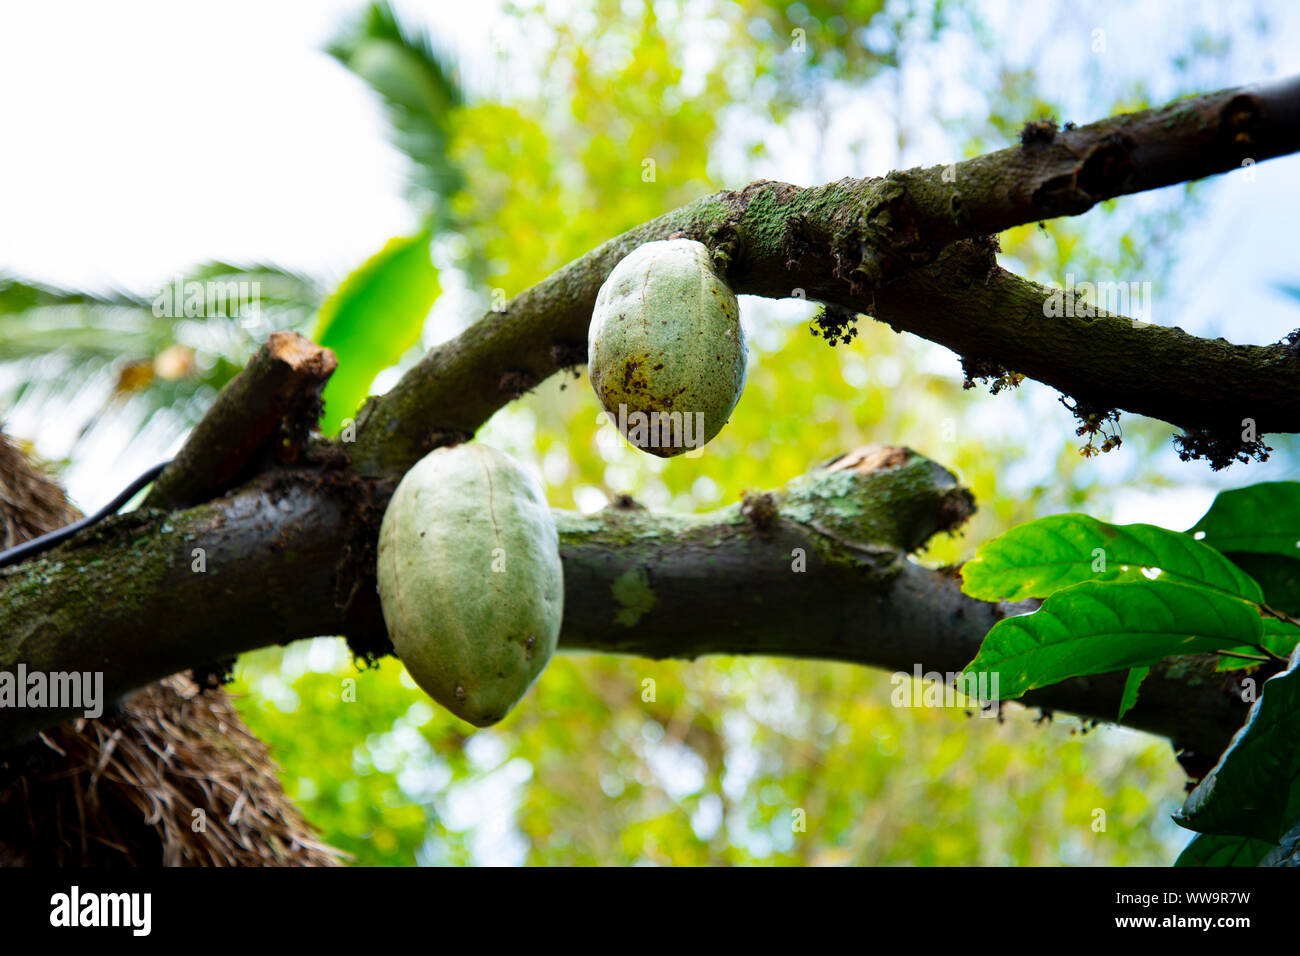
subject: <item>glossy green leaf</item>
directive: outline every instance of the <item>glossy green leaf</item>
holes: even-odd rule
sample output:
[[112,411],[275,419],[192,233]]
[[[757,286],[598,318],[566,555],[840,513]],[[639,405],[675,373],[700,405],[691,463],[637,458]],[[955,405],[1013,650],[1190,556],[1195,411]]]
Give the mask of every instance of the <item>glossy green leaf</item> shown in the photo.
[[1144,569],[1160,569],[1160,579],[1195,583],[1256,602],[1263,600],[1260,585],[1221,553],[1185,534],[1146,524],[1112,525],[1083,514],[1059,514],[1022,524],[979,547],[976,558],[962,567],[963,590],[969,595],[986,600],[1018,601],[1033,597],[1044,597],[1084,581],[1100,582],[1144,579]]
[[1130,670],[1126,680],[1118,713],[1116,720],[1122,721],[1125,715],[1137,702],[1140,685],[1150,672],[1150,667],[1138,667]]
[[1197,834],[1174,863],[1175,867],[1252,867],[1258,865],[1276,847],[1268,841],[1245,837],[1211,834]]
[[1002,619],[987,633],[979,653],[967,671],[996,671],[999,675],[998,693],[1001,699],[1015,698],[1029,690],[1073,677],[1151,665],[1168,655],[1203,653],[1259,641],[1262,621],[1253,605],[1206,588],[1168,580],[1112,583],[1086,582],[1051,595],[1035,613]]
[[430,234],[426,232],[412,237],[395,238],[345,280],[322,306],[315,336],[316,341],[334,351],[340,362],[325,391],[326,407],[322,430],[332,435],[347,418],[353,417],[378,373],[397,363],[404,353],[418,342],[425,320],[439,292],[438,276],[429,256]]
[[1300,557],[1294,558],[1273,554],[1242,552],[1230,552],[1226,556],[1259,583],[1263,590],[1265,603],[1275,610],[1294,615],[1300,615]]
[[1288,669],[1266,681],[1259,699],[1252,707],[1246,724],[1240,729],[1214,769],[1196,787],[1173,818],[1181,825],[1200,832],[1256,838],[1276,844],[1300,821],[1300,652],[1296,653]]
[[1220,492],[1210,509],[1190,531],[1198,539],[1222,552],[1249,552],[1274,554],[1300,558],[1300,482],[1284,481],[1259,483],[1248,487]]
[[1273,618],[1264,618],[1262,622],[1263,630],[1261,645],[1271,652],[1281,657],[1289,657],[1300,642],[1300,628],[1289,622]]

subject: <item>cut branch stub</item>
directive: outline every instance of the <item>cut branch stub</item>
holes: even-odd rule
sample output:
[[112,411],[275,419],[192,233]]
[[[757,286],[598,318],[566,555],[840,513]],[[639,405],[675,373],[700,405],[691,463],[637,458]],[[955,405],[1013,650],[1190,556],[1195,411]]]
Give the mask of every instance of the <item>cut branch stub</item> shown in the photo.
[[798,523],[815,522],[814,530],[846,539],[886,546],[904,554],[919,550],[938,532],[955,532],[976,510],[973,496],[948,469],[903,446],[867,445],[833,459],[824,466],[791,481],[775,495],[780,511],[787,519]]
[[275,331],[246,367],[222,389],[209,411],[192,432],[179,454],[160,475],[145,502],[145,507],[182,508],[197,505],[250,478],[264,458],[287,464],[297,461],[323,409],[322,390],[338,364],[334,353],[293,332]]

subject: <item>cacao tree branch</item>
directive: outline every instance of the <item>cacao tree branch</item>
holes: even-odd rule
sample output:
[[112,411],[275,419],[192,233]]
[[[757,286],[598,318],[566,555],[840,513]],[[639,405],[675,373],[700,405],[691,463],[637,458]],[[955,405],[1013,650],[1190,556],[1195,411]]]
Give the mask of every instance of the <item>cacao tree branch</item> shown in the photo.
[[[735,292],[781,298],[803,295],[888,319],[895,327],[980,353],[975,357],[1023,372],[1104,408],[1118,406],[1192,429],[1217,430],[1228,420],[1224,409],[1270,423],[1257,430],[1300,431],[1292,397],[1300,393],[1300,365],[1285,348],[1238,347],[1110,319],[1093,329],[1086,319],[1060,323],[1060,336],[1030,306],[1030,287],[1000,276],[998,289],[1010,293],[1010,302],[982,294],[957,322],[942,323],[905,305],[912,293],[958,301],[971,294],[970,275],[933,271],[912,283],[912,273],[929,265],[953,242],[1056,216],[1079,214],[1104,199],[1235,169],[1246,159],[1262,160],[1300,149],[1300,79],[1263,88],[1219,91],[1060,132],[948,167],[933,167],[807,188],[766,181],[706,197],[615,237],[517,296],[500,312],[489,312],[451,342],[432,350],[385,395],[370,399],[359,417],[354,459],[362,474],[400,474],[432,448],[466,439],[501,406],[560,369],[585,362],[586,331],[598,289],[618,261],[643,242],[679,236],[697,239],[712,247]],[[1105,357],[1124,356],[1124,368],[1144,368],[1147,357],[1177,374],[1168,401],[1152,394],[1161,382],[1146,372],[1147,387],[1129,382],[1114,401],[1095,384],[1101,362],[1091,357],[1093,333],[1099,334]],[[1182,400],[1206,382],[1220,383],[1189,406]],[[1250,386],[1223,407],[1215,398],[1248,381]],[[1026,348],[1027,337],[1051,348]]]
[[957,163],[894,174],[907,193],[911,219],[932,250],[957,239],[997,233],[1014,226],[1059,216],[1078,215],[1107,199],[1195,180],[1300,150],[1300,76],[1263,85],[1240,87],[1179,99],[1160,107],[1104,119],[1082,127],[1057,130],[1054,123],[1028,123],[1020,145]]
[[[682,658],[718,653],[829,659],[900,670],[958,671],[973,658],[985,633],[999,618],[1031,608],[977,601],[962,594],[953,571],[925,569],[905,557],[934,533],[956,529],[973,509],[970,496],[945,469],[904,449],[867,448],[836,460],[775,491],[705,515],[654,515],[637,508],[612,508],[593,516],[556,512],[567,589],[561,649]],[[0,571],[0,671],[94,671],[103,673],[105,693],[114,698],[183,668],[310,636],[346,633],[355,650],[390,653],[375,591],[372,547],[393,483],[307,462],[299,468],[274,470],[225,497],[182,511],[141,510],[112,519],[34,562]],[[1154,668],[1125,724],[1173,738],[1179,747],[1217,755],[1244,717],[1245,707],[1206,660]],[[1124,674],[1078,679],[1037,691],[1026,702],[1109,721],[1117,714]],[[65,710],[0,707],[0,750],[73,715]]]
[[[1061,293],[999,268],[986,245],[963,241],[946,249],[939,260],[877,290],[874,316],[897,330],[912,332],[974,360],[995,357],[998,364],[1048,385],[1077,400],[1100,409],[1115,408],[1152,417],[1185,428],[1239,437],[1246,419],[1255,422],[1255,433],[1300,431],[1300,351],[1287,345],[1253,346],[1196,337],[1176,327],[1144,322],[1098,309],[1060,315]],[[826,300],[852,307],[852,300],[826,287]]]

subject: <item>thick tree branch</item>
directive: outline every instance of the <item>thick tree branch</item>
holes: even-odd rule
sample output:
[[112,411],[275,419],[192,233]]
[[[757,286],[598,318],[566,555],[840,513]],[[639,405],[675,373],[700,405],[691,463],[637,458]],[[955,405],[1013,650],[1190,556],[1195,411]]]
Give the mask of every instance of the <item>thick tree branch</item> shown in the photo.
[[[1259,90],[1239,89],[1208,94],[1056,134],[955,165],[892,173],[885,178],[843,181],[810,189],[768,181],[709,196],[614,238],[512,299],[504,312],[490,312],[455,339],[427,354],[388,394],[371,399],[360,415],[354,460],[363,474],[400,474],[432,448],[464,440],[525,385],[533,386],[561,368],[585,362],[586,331],[598,289],[619,259],[644,242],[683,234],[710,244],[736,292],[779,298],[796,296],[830,301],[960,349],[979,349],[976,358],[1021,371],[1106,409],[1115,405],[1192,429],[1218,430],[1235,416],[1255,418],[1258,431],[1300,431],[1294,396],[1300,393],[1300,366],[1289,349],[1237,347],[1120,320],[1046,320],[1033,308],[1034,286],[988,267],[984,274],[1003,296],[974,292],[969,268],[950,277],[940,268],[912,280],[952,242],[1059,215],[1081,213],[1103,199],[1234,169],[1246,158],[1261,160],[1300,149],[1300,81],[1292,80]],[[954,322],[906,304],[913,293],[934,302],[971,303]],[[1158,394],[1147,362],[1178,373],[1168,400]],[[1098,371],[1136,368],[1147,383],[1119,382],[1119,374],[1097,375]],[[1189,406],[1194,381],[1207,389]],[[1120,386],[1116,399],[1095,385]],[[1250,385],[1221,404],[1230,387]],[[1094,334],[1101,354],[1090,358]]]
[[[986,631],[1000,618],[1029,608],[980,602],[961,594],[953,573],[922,568],[904,557],[935,532],[959,526],[972,509],[969,494],[941,467],[904,449],[871,448],[843,457],[773,492],[703,516],[654,515],[637,508],[611,508],[593,517],[557,511],[567,590],[561,648],[684,658],[714,653],[823,658],[901,670],[958,671],[973,658]],[[231,495],[182,512],[142,511],[116,518],[38,561],[0,572],[0,671],[101,671],[107,693],[114,697],[187,667],[302,638],[343,632],[366,651],[390,652],[375,592],[373,554],[368,553],[393,482],[304,467],[271,473]],[[1216,755],[1244,717],[1245,709],[1207,662],[1153,671],[1127,724],[1174,738],[1177,745]],[[1124,675],[1104,675],[1041,689],[1030,702],[1110,721],[1116,713]],[[0,709],[0,748],[72,716],[64,711]]]
[[[1202,429],[1239,437],[1246,419],[1254,421],[1256,433],[1300,431],[1300,351],[1284,345],[1252,346],[1195,337],[1176,327],[1141,322],[1098,310],[1095,315],[1046,315],[1048,299],[1060,293],[997,267],[987,246],[963,241],[951,247],[934,263],[876,291],[874,316],[898,330],[912,332],[974,360],[989,358],[1097,408],[1116,408],[1153,417],[1189,430]],[[843,306],[853,301],[827,288],[827,299]]]
[[1083,127],[1056,130],[1054,123],[1028,123],[1020,145],[958,163],[946,177],[943,166],[892,174],[906,190],[918,233],[937,251],[936,244],[1000,232],[1017,225],[1060,216],[1080,215],[1106,199],[1195,180],[1300,150],[1300,76],[1265,85],[1242,87],[1189,97],[1149,110],[1107,118]]

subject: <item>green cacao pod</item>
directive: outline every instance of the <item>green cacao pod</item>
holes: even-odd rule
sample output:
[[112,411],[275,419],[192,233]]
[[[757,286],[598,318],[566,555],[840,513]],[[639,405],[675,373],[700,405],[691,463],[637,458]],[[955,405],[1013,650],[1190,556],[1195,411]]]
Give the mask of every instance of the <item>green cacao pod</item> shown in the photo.
[[416,683],[431,697],[459,717],[481,728],[500,721],[526,693],[550,660],[558,641],[563,611],[563,579],[556,527],[541,488],[528,472],[506,454],[478,443],[434,450],[408,471],[398,486],[385,512],[379,536],[377,578],[384,618],[394,647]]
[[658,457],[670,457],[704,445],[722,429],[743,392],[746,375],[746,346],[735,295],[713,268],[708,248],[690,239],[646,242],[620,261],[600,288],[589,329],[588,374],[599,400],[631,444]]

